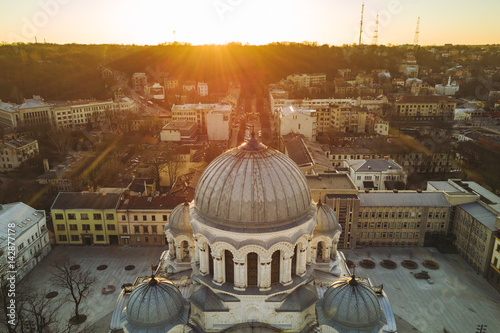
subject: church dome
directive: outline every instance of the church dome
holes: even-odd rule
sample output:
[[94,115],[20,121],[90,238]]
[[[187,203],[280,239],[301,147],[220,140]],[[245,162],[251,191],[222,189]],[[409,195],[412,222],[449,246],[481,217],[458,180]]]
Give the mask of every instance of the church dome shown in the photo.
[[230,227],[250,228],[261,228],[282,226],[302,218],[308,214],[312,203],[310,191],[307,181],[298,166],[290,158],[278,151],[265,146],[252,137],[249,141],[220,155],[204,171],[197,185],[194,200],[195,211],[199,216],[214,223]]
[[354,278],[346,278],[336,281],[328,288],[323,297],[317,304],[318,316],[319,324],[331,326],[339,332],[345,332],[358,331],[375,333],[380,331],[383,326],[387,323],[383,310],[381,308],[376,295],[370,286]]
[[184,309],[184,302],[183,297],[178,288],[174,286],[171,282],[165,279],[152,276],[149,280],[142,283],[135,288],[130,295],[127,305],[126,312],[127,320],[134,328],[146,329],[144,328],[157,329],[162,329],[182,317]]
[[341,232],[342,228],[338,222],[337,217],[335,212],[329,205],[323,204],[322,205],[321,201],[316,205],[317,209],[317,214],[318,222],[314,229],[314,233],[317,233],[333,237],[337,233]]
[[186,202],[175,207],[171,212],[170,216],[170,220],[165,227],[165,231],[168,230],[176,237],[179,234],[184,234],[193,235],[193,230],[189,222],[189,203]]

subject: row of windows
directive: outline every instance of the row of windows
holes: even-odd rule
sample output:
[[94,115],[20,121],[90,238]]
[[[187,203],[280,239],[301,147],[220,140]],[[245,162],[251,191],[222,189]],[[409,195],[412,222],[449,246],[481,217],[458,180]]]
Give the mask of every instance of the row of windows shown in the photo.
[[[162,220],[166,222],[167,220],[168,222],[168,215],[162,215]],[[137,215],[133,215],[133,220],[135,221],[139,221],[139,216]],[[151,215],[151,221],[155,222],[156,220],[156,215]],[[147,215],[142,215],[142,221],[147,221]],[[121,221],[125,221],[127,220],[126,215],[122,215],[121,219],[123,220]]]
[[[80,213],[80,219],[83,220],[89,220],[89,214],[87,213]],[[94,213],[93,216],[93,220],[102,220],[102,214],[98,213]],[[76,220],[76,213],[68,213],[67,216],[69,220]],[[113,220],[114,218],[114,214],[110,213],[106,213],[108,214],[105,214],[106,220]],[[64,215],[60,213],[56,213],[58,214],[55,214],[55,219],[58,220],[62,220],[64,219]]]
[[[389,216],[392,218],[396,218],[396,213],[397,213],[397,218],[420,218],[422,217],[422,212],[396,212],[370,212],[365,211],[365,212],[360,211],[358,215],[359,218],[370,218],[368,217],[375,218],[389,218]],[[448,213],[444,212],[428,212],[428,219],[440,219],[438,218],[446,219]]]
[[[64,242],[66,242],[68,239],[66,235],[59,235],[58,237],[59,241]],[[80,236],[78,235],[71,235],[71,241],[80,241]],[[96,235],[96,241],[104,241],[104,235]]]
[[[156,234],[158,231],[157,226],[148,226],[146,225],[140,226],[134,225],[133,228],[135,234],[139,234],[140,232],[140,227],[142,227],[143,231],[143,234],[148,234],[151,227],[151,232],[152,234]],[[122,232],[125,234],[129,233],[128,232],[128,227],[126,226],[122,226]]]
[[[69,230],[73,231],[77,231],[78,229],[78,225],[76,224],[69,224]],[[95,224],[94,226],[94,230],[97,231],[102,231],[103,229],[103,225],[101,224]],[[66,225],[62,224],[57,224],[57,230],[62,231],[66,230]],[[82,230],[91,230],[91,225],[89,224],[82,224]],[[112,231],[116,230],[115,225],[111,224],[107,224],[107,230]]]
[[[376,222],[378,223],[373,222],[367,223],[369,222],[358,222],[358,229],[362,229],[362,228],[366,229],[370,228],[371,229],[382,229],[380,228],[389,229],[395,229],[393,228],[399,229],[404,228],[415,229],[415,228],[419,229],[422,223],[406,222]],[[435,222],[434,225],[429,221],[427,224],[427,229],[431,229],[433,226],[433,229],[443,229],[446,227],[446,223]]]
[[372,239],[375,238],[375,239],[386,238],[393,239],[393,238],[397,239],[401,238],[403,239],[408,238],[410,239],[415,238],[419,238],[419,234],[418,232],[412,233],[414,232],[387,232],[375,232],[377,233],[371,232],[365,232],[361,233],[358,233],[358,237],[365,239],[368,238]]

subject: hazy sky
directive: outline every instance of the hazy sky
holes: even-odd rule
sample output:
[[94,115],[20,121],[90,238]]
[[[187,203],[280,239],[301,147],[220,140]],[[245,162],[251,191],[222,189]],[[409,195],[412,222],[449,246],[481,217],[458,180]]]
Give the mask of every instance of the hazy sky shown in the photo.
[[[195,44],[224,43],[234,41],[253,44],[264,44],[277,41],[314,41],[336,45],[357,43],[359,38],[359,26],[362,0],[141,0],[0,0],[0,41],[13,42],[33,42],[36,35],[39,42],[70,43],[94,43],[155,44],[174,41],[174,29],[176,41]],[[417,18],[421,17],[419,44],[424,45],[452,43],[457,44],[500,44],[499,0],[365,0],[363,43],[371,44],[377,14],[379,14],[379,44],[411,44],[414,40]]]

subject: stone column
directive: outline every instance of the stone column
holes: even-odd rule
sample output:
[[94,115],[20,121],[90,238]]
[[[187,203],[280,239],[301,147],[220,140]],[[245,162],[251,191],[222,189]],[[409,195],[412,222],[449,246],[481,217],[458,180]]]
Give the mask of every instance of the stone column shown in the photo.
[[271,258],[262,259],[261,257],[259,276],[259,290],[264,291],[269,290],[271,287]]
[[282,284],[286,286],[287,285],[291,284],[293,281],[291,275],[291,271],[292,267],[291,262],[293,255],[293,253],[289,254],[285,252],[285,256],[282,261],[282,266],[280,270],[280,279]]
[[317,253],[317,247],[315,246],[311,246],[311,250],[312,262],[315,263],[316,263]]
[[199,247],[196,242],[195,240],[195,244],[193,248],[193,257],[192,257],[197,265],[198,263],[199,265],[200,260],[199,255]]
[[171,240],[173,239],[169,239],[168,241],[169,247],[169,259],[174,260],[176,257],[176,252],[175,243]]
[[245,271],[245,263],[244,259],[239,259],[237,260],[233,259],[234,261],[234,289],[244,291],[246,286]]
[[323,257],[326,262],[329,257],[330,259],[331,247],[331,246],[327,246],[325,249],[325,253],[324,257]]
[[222,285],[223,283],[223,279],[224,273],[222,270],[222,259],[220,255],[216,256],[217,255],[213,255],[214,263],[214,274],[213,283],[217,285]]
[[310,239],[309,238],[307,245],[306,261],[307,265],[310,265],[312,262],[312,256],[311,251],[312,251],[311,247],[311,243],[312,243]]
[[199,248],[200,254],[200,274],[204,276],[208,274],[209,274],[209,270],[208,266],[209,256],[208,250],[204,249],[206,248]]

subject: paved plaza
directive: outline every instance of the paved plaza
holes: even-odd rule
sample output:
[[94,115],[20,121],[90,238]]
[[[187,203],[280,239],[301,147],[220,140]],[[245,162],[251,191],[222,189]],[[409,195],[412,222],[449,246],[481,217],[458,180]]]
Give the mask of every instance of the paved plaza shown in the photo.
[[[419,330],[401,330],[402,326],[397,320],[399,333],[413,332],[430,333],[472,333],[476,332],[477,325],[484,324],[488,326],[488,332],[500,332],[500,295],[484,278],[480,276],[458,255],[442,254],[434,248],[391,248],[372,247],[368,248],[342,251],[346,258],[358,264],[362,259],[369,259],[377,263],[374,269],[365,269],[358,265],[355,269],[356,276],[369,278],[374,286],[382,284],[390,300],[394,314],[410,324]],[[440,265],[440,269],[434,270],[424,268],[421,264],[423,260],[434,260]],[[384,269],[379,263],[386,258],[399,264],[396,269]],[[407,269],[400,265],[401,261],[410,259],[418,263],[419,267],[413,270]],[[433,283],[429,283],[425,280],[415,278],[412,274],[427,270]]]
[[[396,318],[403,318],[398,321],[398,332],[431,333],[462,333],[475,332],[478,324],[486,324],[489,332],[496,332],[500,326],[500,294],[483,278],[479,276],[457,255],[443,255],[434,248],[365,248],[353,250],[342,250],[346,257],[357,264],[363,259],[372,259],[376,264],[375,269],[365,269],[360,266],[356,267],[355,274],[361,277],[368,277],[374,285],[382,284],[391,302]],[[157,264],[164,248],[156,247],[147,248],[115,247],[68,247],[58,246],[23,280],[21,286],[27,284],[45,292],[56,291],[60,293],[54,300],[62,299],[66,291],[61,289],[50,284],[50,265],[58,258],[67,255],[84,270],[92,271],[97,280],[90,295],[83,303],[83,313],[89,316],[86,322],[95,324],[97,333],[108,332],[111,314],[122,284],[133,283],[136,277],[152,274],[149,265]],[[72,315],[73,307],[71,302],[60,310],[60,320],[68,320]],[[412,274],[422,270],[427,270],[434,284],[430,284],[425,280],[415,279]],[[422,268],[421,261],[431,259],[439,263],[440,269],[434,270]],[[399,263],[410,258],[419,264],[419,268],[414,270],[403,268]],[[394,269],[385,269],[378,263],[386,258],[394,261],[399,265]],[[108,285],[116,285],[116,292],[109,294],[102,294],[101,289]],[[95,268],[101,265],[108,265],[107,269],[100,271]],[[134,265],[135,269],[128,271],[123,269],[128,265]]]

